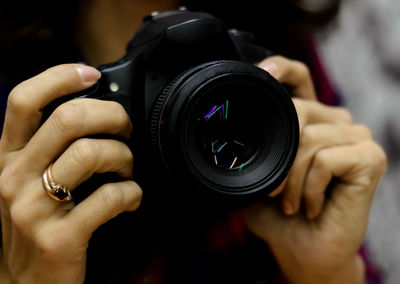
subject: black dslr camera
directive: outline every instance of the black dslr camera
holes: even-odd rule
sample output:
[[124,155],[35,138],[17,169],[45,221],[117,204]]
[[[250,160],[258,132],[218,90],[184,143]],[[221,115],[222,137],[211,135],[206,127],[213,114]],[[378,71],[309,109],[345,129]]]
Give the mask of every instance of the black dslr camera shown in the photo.
[[297,116],[291,98],[282,86],[265,71],[253,65],[268,55],[268,51],[252,43],[249,34],[226,28],[222,21],[208,14],[178,10],[148,16],[128,46],[126,55],[119,61],[98,67],[103,76],[94,87],[75,96],[117,101],[122,104],[130,116],[134,127],[132,139],[129,143],[135,158],[135,179],[144,189],[145,193],[169,185],[171,190],[180,189],[188,196],[207,195],[235,202],[245,202],[264,197],[278,186],[286,177],[296,155],[299,133]]

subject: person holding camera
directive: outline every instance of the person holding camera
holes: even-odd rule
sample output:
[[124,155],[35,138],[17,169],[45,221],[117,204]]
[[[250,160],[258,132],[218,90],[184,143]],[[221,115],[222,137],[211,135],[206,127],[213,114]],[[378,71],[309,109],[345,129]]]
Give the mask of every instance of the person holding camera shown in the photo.
[[[0,144],[0,201],[2,238],[0,268],[0,283],[84,283],[180,283],[256,283],[364,283],[365,266],[358,253],[367,228],[369,208],[379,181],[386,168],[386,156],[365,126],[355,124],[348,110],[318,102],[310,72],[304,63],[277,55],[260,60],[257,65],[264,70],[290,90],[299,128],[299,144],[288,173],[279,177],[279,184],[262,194],[249,205],[232,210],[222,209],[203,198],[191,197],[191,187],[176,188],[158,175],[158,171],[144,173],[134,166],[146,160],[146,151],[128,146],[143,138],[134,135],[141,126],[127,107],[113,100],[100,100],[87,97],[59,102],[46,118],[43,111],[59,99],[71,94],[85,92],[95,85],[102,91],[102,74],[92,67],[118,60],[125,54],[125,47],[135,31],[141,26],[141,19],[154,10],[177,10],[179,2],[173,1],[105,1],[80,2],[73,36],[86,63],[58,64],[16,85],[9,94]],[[77,202],[71,196],[81,193],[83,184],[93,176],[111,173],[119,176],[93,188]],[[250,168],[246,163],[236,165],[238,155],[224,171],[235,177]],[[217,173],[220,169],[215,156],[227,145],[212,143],[214,159],[210,162]],[[144,175],[159,188],[148,189],[136,183]],[[229,114],[227,102],[218,114],[223,123],[225,114]],[[215,110],[211,109],[202,119],[209,121]],[[53,61],[60,63],[71,59],[67,56]],[[237,147],[243,147],[243,141],[236,141]],[[158,169],[154,163],[145,169]],[[161,66],[173,71],[175,66]],[[124,66],[124,61],[116,61]]]

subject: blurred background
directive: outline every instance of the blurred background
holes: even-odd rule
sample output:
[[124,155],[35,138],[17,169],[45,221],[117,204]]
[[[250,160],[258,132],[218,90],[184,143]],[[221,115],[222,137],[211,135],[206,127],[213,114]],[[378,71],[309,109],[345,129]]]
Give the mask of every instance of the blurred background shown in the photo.
[[[314,30],[317,49],[331,82],[341,95],[343,105],[350,109],[356,122],[369,126],[378,142],[384,147],[389,159],[389,167],[381,182],[373,202],[366,242],[366,247],[372,260],[383,276],[386,284],[400,284],[400,278],[400,41],[400,0],[282,0],[268,1],[268,9],[265,9],[265,2],[256,0],[239,1],[233,0],[182,0],[183,3],[193,10],[213,9],[213,14],[220,16],[225,15],[224,20],[241,29],[262,32],[259,36],[260,43],[287,56],[300,59],[305,48],[309,48],[307,41],[301,46],[303,38],[295,37],[305,28],[298,24],[305,18],[315,27],[320,27]],[[14,13],[0,14],[0,32],[2,39],[12,46],[10,53],[1,56],[0,83],[0,92],[0,110],[5,108],[7,90],[17,82],[39,71],[20,67],[14,62],[24,62],[26,66],[53,65],[76,55],[70,52],[72,40],[64,31],[71,23],[70,11],[60,4],[68,6],[79,1],[52,1],[48,0],[34,1],[0,1],[0,8],[6,4],[14,6]],[[51,37],[52,30],[45,29],[39,24],[46,24],[55,22],[60,32],[61,37]],[[10,27],[14,29],[14,36],[21,36],[23,31],[26,37],[24,43],[16,42],[21,49],[13,47],[14,39],[8,31]],[[45,18],[52,14],[52,9],[58,9],[57,17]],[[30,3],[29,9],[20,10],[21,2],[25,5]],[[26,29],[32,22],[37,25]],[[0,126],[3,117],[0,113]],[[17,26],[9,26],[12,22]],[[6,87],[5,79],[9,81]]]
[[[342,0],[336,19],[326,27],[315,32],[318,50],[327,71],[334,85],[339,91],[343,99],[343,104],[352,111],[355,121],[367,125],[371,128],[376,139],[384,148],[388,156],[389,162],[388,170],[382,180],[373,203],[366,245],[372,259],[377,266],[385,280],[385,284],[400,284],[400,0]],[[306,3],[314,1],[302,1]]]

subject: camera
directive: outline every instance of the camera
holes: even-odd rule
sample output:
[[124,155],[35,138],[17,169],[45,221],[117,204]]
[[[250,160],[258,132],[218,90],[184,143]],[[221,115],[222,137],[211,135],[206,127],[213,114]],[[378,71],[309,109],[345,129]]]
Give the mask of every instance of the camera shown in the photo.
[[227,29],[222,21],[209,14],[182,9],[151,15],[145,18],[141,27],[127,46],[126,55],[118,61],[98,67],[103,76],[94,87],[72,96],[116,101],[121,103],[131,118],[134,128],[132,138],[128,143],[135,157],[135,179],[142,187],[145,193],[167,187],[189,196],[205,196],[234,203],[250,202],[265,196],[276,188],[286,177],[296,155],[299,137],[298,121],[296,112],[290,96],[282,85],[254,63],[270,55],[269,51],[253,43],[251,34],[233,29]]

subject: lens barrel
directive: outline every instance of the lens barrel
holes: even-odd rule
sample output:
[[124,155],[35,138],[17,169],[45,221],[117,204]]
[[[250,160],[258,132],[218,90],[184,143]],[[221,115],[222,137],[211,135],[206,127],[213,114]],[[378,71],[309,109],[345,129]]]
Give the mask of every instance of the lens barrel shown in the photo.
[[296,111],[290,97],[281,84],[265,71],[251,64],[234,61],[214,61],[197,66],[180,75],[167,86],[160,95],[153,110],[150,132],[152,136],[154,150],[161,159],[168,173],[178,182],[217,193],[224,196],[233,198],[246,196],[251,199],[265,196],[276,188],[285,178],[294,160],[297,150],[299,138],[299,129]]

